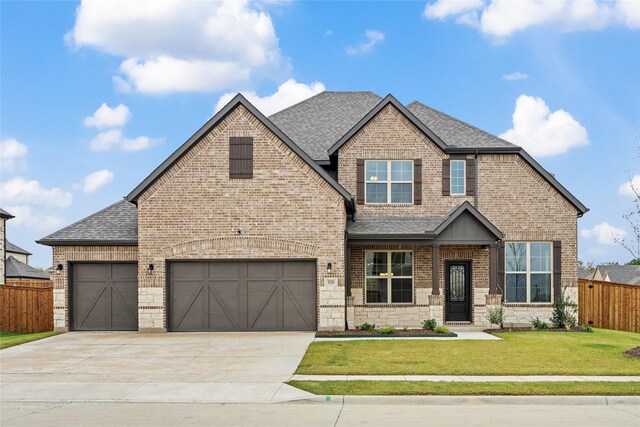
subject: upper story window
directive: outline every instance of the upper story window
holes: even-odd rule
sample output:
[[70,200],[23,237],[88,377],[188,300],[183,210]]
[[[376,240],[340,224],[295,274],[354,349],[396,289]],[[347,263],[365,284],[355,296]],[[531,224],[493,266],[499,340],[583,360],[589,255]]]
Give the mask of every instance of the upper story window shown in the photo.
[[552,242],[510,242],[505,244],[505,301],[512,303],[551,303],[552,283]]
[[371,252],[366,252],[365,258],[366,294],[366,303],[412,303],[413,299],[413,253],[409,251],[373,251]]
[[465,173],[466,167],[466,160],[451,160],[450,165],[450,195],[465,195],[466,193],[465,183],[466,179]]
[[409,204],[413,203],[413,160],[367,160],[365,163],[365,203],[370,204],[387,204],[392,203]]
[[229,142],[229,179],[253,179],[253,137],[230,137]]

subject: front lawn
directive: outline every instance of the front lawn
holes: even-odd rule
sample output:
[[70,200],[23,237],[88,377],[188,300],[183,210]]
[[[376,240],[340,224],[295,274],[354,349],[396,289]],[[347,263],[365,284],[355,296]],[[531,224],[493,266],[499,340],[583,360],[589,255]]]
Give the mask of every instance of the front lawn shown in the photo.
[[504,382],[492,382],[480,383],[458,382],[398,381],[290,381],[288,384],[317,395],[499,395],[503,396],[530,395],[542,396],[547,395],[599,395],[622,396],[635,396],[640,395],[640,383],[636,382],[532,382],[526,383]]
[[50,332],[31,333],[9,332],[0,332],[0,349],[2,349],[10,347],[45,338],[49,337],[57,333],[52,331]]
[[310,375],[613,375],[640,375],[640,359],[627,357],[621,354],[626,350],[640,345],[640,334],[600,329],[594,329],[593,333],[544,332],[538,331],[503,333],[495,334],[504,340],[498,341],[383,340],[365,340],[338,342],[315,342],[310,345],[296,373]]

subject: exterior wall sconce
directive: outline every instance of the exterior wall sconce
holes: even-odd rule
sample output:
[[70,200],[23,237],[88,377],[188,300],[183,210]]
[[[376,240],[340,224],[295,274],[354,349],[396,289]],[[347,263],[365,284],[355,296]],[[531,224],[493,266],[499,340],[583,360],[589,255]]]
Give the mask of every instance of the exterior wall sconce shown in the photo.
[[331,274],[332,270],[332,264],[330,261],[327,265],[327,274]]
[[63,264],[58,264],[56,267],[56,274],[60,274],[62,272],[63,268]]
[[146,269],[149,274],[151,274],[153,272],[154,268],[154,264],[150,263],[149,265],[148,263],[147,269]]

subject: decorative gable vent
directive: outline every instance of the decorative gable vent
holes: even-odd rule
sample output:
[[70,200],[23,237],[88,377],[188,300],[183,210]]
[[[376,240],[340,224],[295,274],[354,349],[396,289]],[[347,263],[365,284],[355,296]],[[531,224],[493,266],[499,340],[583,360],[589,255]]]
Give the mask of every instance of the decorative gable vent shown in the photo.
[[253,179],[253,137],[230,137],[229,144],[229,179]]

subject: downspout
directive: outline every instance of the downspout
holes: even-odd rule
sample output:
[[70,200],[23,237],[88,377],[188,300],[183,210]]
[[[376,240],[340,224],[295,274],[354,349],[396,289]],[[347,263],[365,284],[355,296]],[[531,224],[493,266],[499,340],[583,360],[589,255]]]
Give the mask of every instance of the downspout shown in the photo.
[[476,148],[475,152],[474,163],[474,206],[477,210],[478,206],[478,151]]

